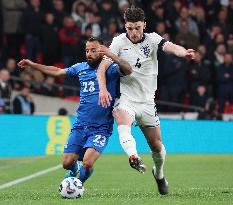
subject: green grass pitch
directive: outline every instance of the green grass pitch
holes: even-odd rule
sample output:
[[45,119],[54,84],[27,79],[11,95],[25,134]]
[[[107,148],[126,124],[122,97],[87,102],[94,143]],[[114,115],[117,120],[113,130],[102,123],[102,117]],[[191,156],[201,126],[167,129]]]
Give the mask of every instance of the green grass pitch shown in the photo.
[[[26,205],[30,204],[35,205],[68,205],[72,204],[89,205],[118,205],[122,204],[129,205],[197,205],[201,204],[206,205],[219,205],[223,204],[228,205],[233,204],[233,155],[182,155],[168,154],[166,162],[165,171],[166,176],[169,182],[170,192],[169,196],[160,196],[157,191],[153,177],[151,173],[152,161],[150,155],[142,155],[142,158],[147,165],[148,169],[145,174],[141,174],[129,167],[128,160],[126,155],[106,155],[102,156],[96,163],[94,175],[85,183],[85,190],[84,197],[80,199],[62,199],[58,192],[59,185],[63,178],[65,171],[61,169],[13,186],[0,190],[0,205]],[[44,157],[20,158],[4,158],[0,159],[0,185],[11,181],[57,165],[61,162],[61,156],[46,156]]]

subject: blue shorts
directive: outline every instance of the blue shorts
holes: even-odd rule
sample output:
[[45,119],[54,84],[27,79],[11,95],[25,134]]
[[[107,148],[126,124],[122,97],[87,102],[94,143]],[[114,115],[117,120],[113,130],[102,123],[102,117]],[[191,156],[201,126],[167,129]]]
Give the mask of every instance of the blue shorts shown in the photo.
[[64,153],[74,153],[78,155],[79,159],[77,160],[82,160],[84,155],[87,148],[93,148],[101,154],[107,145],[108,143],[109,137],[110,137],[112,133],[112,129],[108,129],[99,127],[94,127],[82,126],[84,127],[72,128],[68,138],[67,143],[64,147]]

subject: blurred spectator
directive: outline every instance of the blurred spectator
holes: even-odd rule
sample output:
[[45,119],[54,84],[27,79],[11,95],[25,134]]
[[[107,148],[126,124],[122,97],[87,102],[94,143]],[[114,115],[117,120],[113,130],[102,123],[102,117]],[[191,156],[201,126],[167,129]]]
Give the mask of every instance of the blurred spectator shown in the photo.
[[28,8],[24,11],[22,18],[22,24],[24,31],[26,35],[25,37],[25,41],[27,48],[27,58],[32,60],[36,61],[39,53],[41,51],[40,42],[39,40],[41,32],[43,19],[43,14],[41,10],[40,9],[40,0],[30,0]]
[[233,22],[233,1],[231,0],[229,1],[228,14],[228,22]]
[[199,113],[198,118],[200,120],[222,120],[222,116],[220,112],[219,114],[218,108],[218,104],[217,103],[214,99],[210,98],[207,101],[203,111]]
[[204,9],[206,13],[206,17],[207,23],[208,25],[212,25],[216,20],[217,13],[219,8],[220,8],[219,1],[213,0],[202,0],[202,2]]
[[62,48],[63,60],[66,68],[70,66],[76,62],[76,55],[75,51],[76,47],[80,40],[81,33],[80,29],[76,26],[73,17],[69,16],[68,16],[64,18],[63,26],[59,31],[59,37],[60,41],[62,44]]
[[181,22],[183,21],[187,21],[188,29],[189,32],[198,37],[199,37],[199,32],[197,24],[189,15],[189,10],[185,7],[183,7],[180,12],[181,12],[180,14],[180,18],[176,20],[176,28],[177,26],[178,30],[181,30],[183,25]]
[[181,25],[180,30],[176,37],[175,42],[180,45],[184,46],[186,48],[191,48],[195,49],[198,45],[199,44],[199,40],[197,36],[190,32],[188,28],[189,27],[188,25],[188,21],[184,20],[183,20],[179,22],[181,23]]
[[157,5],[157,2],[153,1],[149,11],[148,12],[147,16],[148,20],[148,22],[149,22],[151,23],[147,25],[147,31],[150,32],[154,32],[155,30],[155,29],[157,22],[162,22],[166,23],[165,14],[164,8],[160,5]]
[[[20,70],[17,68],[15,59],[11,58],[8,58],[6,62],[6,64],[5,69],[8,70],[8,71],[10,75],[10,77],[14,77],[19,78]],[[19,80],[15,79],[10,79],[9,81],[11,85],[12,88],[18,90],[20,88],[20,84]]]
[[213,55],[213,50],[215,50],[216,46],[216,44],[215,39],[217,35],[222,33],[222,31],[221,27],[217,24],[213,24],[210,28],[211,29],[207,29],[207,33],[206,33],[207,35],[203,37],[203,41],[205,45],[209,48],[208,51],[209,55]]
[[116,22],[112,21],[112,22],[110,21],[107,26],[106,30],[102,33],[101,38],[105,43],[105,45],[110,46],[111,43],[113,38],[115,37],[118,30],[118,28]]
[[24,10],[27,6],[27,4],[25,0],[2,0],[2,5],[3,25],[3,31],[5,35],[6,39],[7,47],[8,52],[7,53],[8,56],[13,56],[19,59],[19,49],[20,45],[23,41],[23,36],[22,32],[23,32],[20,21]]
[[66,109],[62,107],[62,109],[61,107],[58,111],[58,115],[63,116],[67,116],[68,114],[68,113],[67,109]]
[[57,96],[58,92],[58,89],[54,86],[55,80],[53,77],[49,76],[48,76],[45,81],[46,82],[42,84],[41,89],[41,94],[48,96]]
[[75,1],[72,7],[72,16],[76,24],[80,29],[83,34],[85,30],[85,28],[88,22],[89,12],[87,11],[87,7],[85,3],[85,2],[78,0],[76,1]]
[[227,15],[227,10],[226,8],[222,8],[222,10],[221,8],[218,14],[218,18],[217,22],[220,26],[222,30],[223,31],[225,36],[227,36],[232,30],[232,23],[231,21],[229,25],[228,22],[227,17],[228,13]]
[[164,23],[160,21],[161,22],[157,22],[155,29],[155,32],[162,36],[166,33],[166,27]]
[[43,60],[44,64],[48,65],[52,65],[59,61],[60,57],[60,46],[58,36],[58,32],[57,28],[54,23],[54,15],[51,13],[47,13],[45,16],[45,23],[42,28],[41,40],[42,44]]
[[211,76],[210,67],[209,69],[208,65],[204,64],[202,57],[202,55],[199,55],[201,54],[197,52],[195,62],[191,62],[189,68],[188,72],[189,74],[189,85],[191,94],[192,96],[195,92],[196,93],[198,85],[203,85],[208,89],[208,93],[211,93],[212,91],[212,87],[210,83],[211,81]]
[[231,103],[233,103],[233,59],[231,54],[227,53],[224,57],[224,63],[221,65],[219,67],[217,71],[217,76],[218,76],[217,80],[218,86],[218,96],[220,112],[223,112],[226,101],[228,101]]
[[117,17],[119,14],[118,9],[117,11],[115,1],[109,0],[103,0],[100,2],[99,9],[99,14],[101,18],[101,22],[103,26],[103,27],[107,28],[109,22],[118,22],[118,17]]
[[33,79],[31,75],[28,71],[24,70],[24,71],[20,73],[20,77],[22,80],[20,87],[20,89],[25,86],[31,89],[32,91],[34,87],[32,84],[33,80]]
[[0,70],[0,113],[10,113],[10,103],[12,90],[10,85],[8,81],[9,81],[10,75],[8,71],[6,70]]
[[182,4],[180,0],[174,0],[172,1],[166,1],[166,8],[165,12],[166,18],[169,22],[170,25],[168,27],[168,23],[167,26],[166,24],[167,30],[171,36],[172,39],[175,39],[175,37],[178,31],[178,28],[176,26],[176,22],[180,16],[180,12],[182,7]]
[[176,0],[172,1],[168,1],[167,10],[167,12],[168,18],[174,20],[171,22],[175,22],[180,16],[180,13],[182,5],[180,0]]
[[216,44],[224,44],[225,42],[225,38],[223,34],[221,33],[220,33],[216,35],[215,40]]
[[55,22],[54,22],[57,28],[61,28],[63,25],[63,21],[66,15],[67,17],[68,13],[65,12],[63,0],[52,0],[53,4],[53,9],[52,13],[53,13],[55,18]]
[[[179,58],[173,55],[169,55],[165,57],[164,62],[164,66],[162,67],[163,71],[161,75],[160,75],[163,80],[163,85],[161,88],[161,100],[163,100],[171,102],[182,103],[183,101],[187,85],[186,78],[186,69],[187,65],[184,59]],[[171,112],[175,112],[180,111],[180,108],[169,107],[165,110]]]
[[221,63],[222,65],[224,61],[224,57],[226,53],[226,46],[223,44],[219,44],[219,46],[218,44],[214,53],[214,60],[213,58],[214,66],[217,68]]
[[92,30],[92,36],[97,37],[99,37],[101,35],[102,31],[101,22],[101,18],[98,13],[91,13],[89,19],[89,24],[87,25],[90,25]]
[[197,86],[196,91],[197,92],[193,93],[192,97],[191,101],[192,99],[192,104],[196,106],[204,108],[206,104],[208,99],[209,99],[209,95],[207,94],[207,90],[205,85],[201,85],[201,84]]
[[206,29],[207,25],[205,16],[205,12],[203,8],[199,6],[198,6],[194,8],[194,12],[193,16],[194,16],[197,23],[198,28],[199,32],[199,37],[201,42],[203,42],[205,38],[206,34],[207,36],[207,31]]
[[35,110],[35,106],[30,93],[30,89],[27,87],[23,87],[21,91],[20,90],[20,94],[15,97],[12,104],[13,108],[13,113],[16,114],[23,114],[28,115],[33,114]]
[[228,48],[229,52],[233,55],[233,34],[232,34],[228,36],[227,43]]
[[126,9],[130,7],[129,1],[127,0],[118,0],[119,16],[118,15],[119,19],[118,26],[120,31],[123,32],[124,32],[124,22],[125,24],[124,17],[124,13],[126,10]]

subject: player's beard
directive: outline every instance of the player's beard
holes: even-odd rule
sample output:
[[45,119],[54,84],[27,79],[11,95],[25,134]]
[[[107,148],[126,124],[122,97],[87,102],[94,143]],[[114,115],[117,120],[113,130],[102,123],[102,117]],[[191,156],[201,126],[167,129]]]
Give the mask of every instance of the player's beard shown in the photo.
[[88,64],[92,67],[95,68],[99,65],[102,60],[102,57],[94,59],[93,58],[87,59]]

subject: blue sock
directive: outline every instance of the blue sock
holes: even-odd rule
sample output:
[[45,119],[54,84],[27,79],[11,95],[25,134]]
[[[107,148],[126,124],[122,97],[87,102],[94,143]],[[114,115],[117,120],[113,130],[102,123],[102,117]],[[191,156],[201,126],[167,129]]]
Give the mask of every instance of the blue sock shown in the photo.
[[93,168],[89,170],[91,171],[87,172],[85,168],[82,166],[80,170],[80,174],[79,178],[82,183],[84,183],[93,173],[94,169]]
[[79,167],[76,161],[72,166],[69,167],[69,171],[70,170],[74,173],[76,173]]

